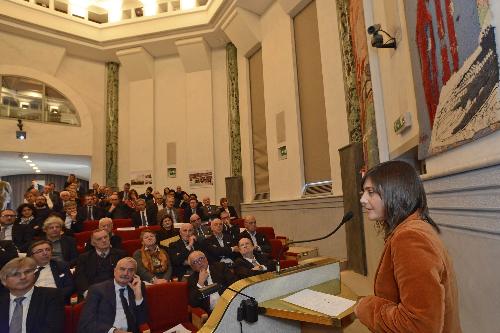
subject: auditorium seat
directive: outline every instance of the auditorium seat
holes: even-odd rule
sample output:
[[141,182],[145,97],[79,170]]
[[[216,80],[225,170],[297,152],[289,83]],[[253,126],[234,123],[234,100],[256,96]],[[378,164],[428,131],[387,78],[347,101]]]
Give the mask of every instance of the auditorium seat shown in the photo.
[[276,261],[281,250],[281,258],[279,259],[285,259],[285,254],[288,250],[288,246],[284,245],[283,244],[280,239],[268,239],[269,242],[271,246],[271,251],[270,256],[273,260],[274,258]]
[[72,305],[66,305],[64,311],[65,311],[65,315],[64,332],[67,333],[77,333],[78,324],[81,312],[85,303],[86,302],[83,302]]
[[133,227],[132,220],[130,219],[113,219],[113,227],[114,229],[121,228]]
[[135,251],[141,248],[142,244],[140,239],[134,239],[132,240],[127,240],[122,242],[122,249],[126,251],[127,255],[132,257]]
[[184,209],[182,208],[178,208],[177,211],[179,219],[178,223],[184,223]]
[[83,222],[83,231],[90,231],[94,230],[98,228],[99,221],[97,220],[88,220]]
[[151,333],[160,333],[179,324],[181,324],[192,332],[197,332],[197,328],[190,320],[191,313],[201,316],[207,317],[206,312],[199,308],[193,309],[190,314],[190,308],[188,304],[188,287],[187,282],[169,282],[163,284],[151,285],[146,288],[149,322],[148,323]]
[[139,239],[140,234],[142,230],[138,228],[139,229],[127,230],[114,230],[113,233],[121,237],[122,241],[133,240]]
[[283,260],[284,259],[280,260],[280,268],[283,269],[291,267],[296,266],[298,265],[298,261],[295,259],[287,259]]
[[85,231],[78,233],[74,233],[74,236],[76,240],[77,244],[77,249],[79,253],[83,253],[84,252],[86,243],[90,241],[90,239],[92,231]]
[[238,225],[240,229],[241,228],[245,228],[244,223],[245,220],[241,218],[237,218],[230,221],[232,222],[229,222],[233,225]]

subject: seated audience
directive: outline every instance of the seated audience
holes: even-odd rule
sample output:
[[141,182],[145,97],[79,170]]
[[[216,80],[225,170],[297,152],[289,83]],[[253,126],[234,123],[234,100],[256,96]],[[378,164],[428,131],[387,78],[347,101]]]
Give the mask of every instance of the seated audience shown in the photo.
[[39,224],[39,230],[41,233],[41,227],[43,223],[43,222],[47,217],[53,213],[52,209],[48,207],[46,197],[42,195],[38,195],[40,196],[36,197],[35,204],[35,215],[39,221],[38,226]]
[[202,211],[202,215],[200,216],[204,222],[210,221],[213,219],[218,217],[219,215],[218,209],[216,205],[212,205],[210,199],[210,197],[206,196],[202,198],[202,208],[201,206]]
[[[194,251],[188,256],[188,261],[193,271],[188,280],[189,290],[189,302],[192,307],[200,307],[209,313],[214,309],[217,301],[224,290],[234,282],[237,280],[236,276],[230,271],[224,263],[216,262],[209,264],[207,259],[204,253],[200,251]],[[219,286],[219,291],[212,294],[208,297],[203,297],[199,290],[199,289],[212,284],[216,282]]]
[[33,236],[33,229],[28,225],[19,224],[15,223],[16,219],[16,212],[10,209],[6,209],[0,212],[0,240],[7,240],[12,241],[17,248],[19,252],[25,253],[27,251],[28,247],[32,240]]
[[136,274],[137,264],[133,258],[128,257],[119,260],[114,268],[112,278],[91,286],[78,325],[78,333],[94,333],[99,332],[125,333],[127,332],[138,333],[140,325],[147,323],[147,315],[145,286]]
[[15,224],[28,225],[32,228],[34,232],[41,230],[41,226],[42,220],[37,217],[37,211],[34,205],[25,203],[22,203],[17,209],[17,218]]
[[190,253],[196,250],[202,250],[202,245],[198,242],[196,237],[193,233],[193,228],[191,224],[187,223],[183,223],[179,230],[180,236],[180,240],[170,243],[168,249],[168,253],[172,263],[173,267],[173,277],[177,277],[179,281],[183,280],[185,274],[191,274],[191,268],[187,260]]
[[251,240],[247,238],[241,238],[238,245],[241,256],[235,260],[234,265],[234,271],[238,278],[240,279],[255,275],[261,274],[270,271],[275,271],[276,265],[274,261],[267,259],[267,257],[261,253],[257,252],[254,252],[254,247]]
[[[0,240],[0,269],[8,262],[13,259],[18,257],[18,254],[17,249],[13,242],[10,240]],[[1,285],[0,288],[1,290]]]
[[62,232],[64,223],[62,219],[58,216],[53,215],[48,217],[45,221],[43,225],[43,230],[45,234],[43,238],[51,242],[53,247],[52,252],[52,257],[56,260],[64,261],[70,265],[70,267],[74,267],[78,254],[76,246],[76,242],[74,238],[70,236],[68,236]]
[[254,251],[261,252],[264,254],[269,255],[271,252],[271,246],[265,235],[261,233],[256,232],[257,225],[256,224],[256,218],[252,215],[247,215],[244,222],[245,230],[240,234],[240,238],[247,238],[251,240],[255,248]]
[[213,219],[210,226],[212,233],[212,235],[206,239],[205,244],[207,257],[210,263],[217,262],[222,262],[227,264],[232,265],[238,254],[239,250],[237,245],[231,241],[231,237],[228,235],[223,233],[223,222],[219,219]]
[[65,213],[64,218],[64,227],[66,231],[69,231],[67,235],[71,235],[76,232],[81,232],[83,229],[83,221],[79,218],[78,213],[78,207],[76,203],[72,201],[64,203],[64,209]]
[[[99,219],[98,229],[102,229],[107,231],[109,236],[111,247],[115,248],[116,249],[121,249],[122,247],[122,240],[120,236],[113,233],[113,223],[112,219],[106,217]],[[92,250],[94,249],[93,244],[92,246],[91,238],[88,239],[90,240],[86,243],[85,250],[86,251],[93,249]]]
[[129,194],[131,186],[130,183],[125,183],[123,186],[123,190],[118,192],[118,197],[120,201],[124,201],[129,199],[130,193]]
[[230,219],[233,219],[238,218],[237,212],[233,206],[229,206],[228,203],[228,199],[224,197],[220,199],[220,206],[221,206],[218,213],[220,218],[221,213],[225,211],[226,212],[229,214]]
[[202,221],[200,216],[196,214],[192,214],[189,220],[191,224],[193,227],[194,234],[197,238],[199,242],[202,242],[211,235],[211,231],[209,226],[207,225],[202,225]]
[[151,202],[154,198],[153,193],[152,195],[153,189],[152,187],[147,187],[146,192],[140,195],[139,194],[139,198],[144,199],[146,202],[147,204],[150,200]]
[[201,207],[198,206],[198,202],[196,198],[190,198],[189,201],[189,207],[185,208],[184,211],[184,221],[190,221],[190,217],[195,214],[201,217],[202,215],[203,217],[203,212],[201,208]]
[[173,238],[171,237],[179,236],[179,233],[174,227],[172,219],[170,215],[163,215],[163,217],[160,223],[161,229],[156,232],[157,238],[158,243],[166,239]]
[[59,290],[53,288],[35,287],[35,277],[36,263],[32,258],[26,257],[24,258],[16,258],[8,262],[0,271],[0,281],[6,289],[0,290],[0,332],[5,333],[62,333],[64,324],[64,304],[62,295]]
[[54,193],[54,191],[51,186],[52,185],[48,184],[44,186],[42,194],[41,194],[46,200],[47,205],[51,210],[55,210],[54,207],[57,207],[57,204],[60,199],[59,195]]
[[52,259],[52,243],[46,240],[39,240],[30,245],[30,246],[27,254],[35,260],[38,269],[35,272],[35,286],[40,287],[58,288],[63,294],[66,304],[70,304],[70,298],[75,288],[73,277],[70,271],[69,265],[65,262]]
[[230,237],[232,244],[237,244],[239,237],[240,233],[240,229],[238,225],[232,225],[230,221],[230,215],[226,211],[222,211],[220,214],[220,219],[223,223],[223,233],[228,235]]
[[102,229],[97,229],[92,232],[91,241],[94,250],[90,250],[81,254],[78,258],[76,266],[75,275],[76,288],[80,297],[85,296],[88,289],[91,285],[110,279],[113,275],[113,270],[120,259],[126,256],[126,253],[120,249],[111,248],[108,230]]
[[87,194],[84,199],[84,205],[78,208],[78,218],[79,222],[82,222],[90,220],[97,220],[101,219],[105,215],[102,209],[96,205],[96,203],[94,200],[94,196],[90,194]]
[[170,215],[172,219],[173,223],[179,223],[181,222],[181,218],[178,213],[177,209],[174,206],[174,202],[175,200],[173,196],[168,196],[166,199],[166,203],[165,208],[159,211],[158,214],[159,217],[166,214]]
[[170,280],[172,273],[172,266],[167,252],[158,246],[155,232],[150,230],[145,230],[141,232],[140,238],[143,246],[135,252],[133,256],[137,263],[137,273],[141,279],[141,280],[149,282],[153,284],[165,283]]
[[133,210],[119,199],[118,195],[114,194],[112,194],[109,198],[109,205],[106,209],[105,213],[107,218],[108,217],[114,219],[125,219],[130,218]]
[[123,201],[133,212],[136,208],[136,205],[137,201],[139,198],[139,196],[136,190],[131,188],[128,194],[128,199],[124,199]]
[[135,209],[131,216],[134,227],[139,227],[143,226],[144,227],[157,224],[157,216],[155,208],[153,205],[147,205],[145,199],[137,199]]
[[156,191],[154,193],[154,198],[152,204],[152,205],[156,206],[158,212],[165,208],[166,204],[162,194],[160,192]]
[[190,208],[190,204],[189,203],[190,199],[189,195],[185,192],[183,190],[182,199],[179,203],[179,208],[181,208],[185,211]]

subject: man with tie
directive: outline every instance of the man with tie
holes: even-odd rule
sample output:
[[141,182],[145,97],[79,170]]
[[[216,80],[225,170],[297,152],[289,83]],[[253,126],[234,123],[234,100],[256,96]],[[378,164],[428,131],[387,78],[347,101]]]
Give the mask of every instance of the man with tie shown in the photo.
[[91,285],[110,279],[113,275],[113,271],[118,261],[126,255],[124,251],[120,249],[111,248],[109,234],[107,230],[103,229],[97,229],[92,232],[91,240],[94,250],[90,250],[81,254],[78,258],[75,273],[75,278],[76,288],[80,297],[85,297],[87,291]]
[[239,249],[236,243],[232,242],[231,237],[227,234],[223,234],[223,222],[219,219],[213,219],[210,226],[212,232],[212,236],[208,237],[205,242],[206,242],[206,253],[210,263],[221,261],[231,266],[238,255]]
[[125,183],[123,187],[123,191],[118,192],[118,196],[120,200],[121,201],[125,201],[129,199],[129,194],[131,186],[130,183]]
[[184,220],[185,222],[190,221],[190,219],[191,215],[196,214],[201,217],[203,216],[203,211],[199,205],[198,206],[198,202],[196,198],[190,198],[189,203],[189,207],[187,207],[184,211]]
[[147,315],[145,286],[136,274],[137,267],[137,263],[132,257],[126,257],[118,261],[114,270],[113,278],[94,285],[89,289],[88,296],[79,321],[78,330],[79,333],[97,333],[105,332],[114,333],[139,332],[139,326],[147,322]]
[[264,254],[269,255],[271,252],[271,246],[269,242],[264,234],[257,232],[256,219],[253,215],[247,215],[244,222],[245,230],[240,234],[240,238],[247,238],[251,240],[254,246],[254,251],[258,252],[262,252]]
[[216,205],[212,205],[209,197],[205,196],[202,200],[203,205],[202,206],[203,216],[202,214],[202,219],[204,222],[213,220],[213,219],[218,217],[219,213],[218,209]]
[[33,243],[30,246],[27,254],[34,259],[37,265],[37,269],[35,273],[35,280],[36,278],[35,286],[40,287],[58,288],[62,292],[66,304],[70,304],[70,298],[75,288],[73,278],[68,264],[62,261],[59,261],[52,259],[52,242],[45,240],[41,240]]
[[151,205],[147,205],[145,199],[138,199],[136,202],[136,211],[132,215],[132,222],[135,227],[139,227],[143,226],[144,227],[157,224],[157,219],[155,207]]
[[174,224],[177,223],[181,223],[177,209],[177,208],[174,207],[175,200],[173,196],[168,196],[166,200],[166,204],[165,208],[158,211],[158,219],[163,221],[163,217],[166,215],[170,215]]
[[247,238],[241,238],[238,244],[239,250],[241,256],[235,260],[233,268],[236,275],[240,279],[264,273],[270,271],[274,271],[276,267],[276,263],[272,260],[269,260],[266,256],[261,253],[254,251],[254,247],[252,241]]
[[183,279],[185,275],[191,273],[191,269],[187,260],[190,253],[196,250],[203,250],[203,245],[197,241],[197,237],[193,233],[193,226],[188,223],[183,223],[179,230],[180,239],[174,242],[170,243],[168,249],[168,253],[172,263],[173,272],[172,277],[177,277],[179,281]]
[[33,236],[33,230],[30,225],[24,224],[14,223],[16,220],[16,211],[9,209],[5,209],[0,212],[0,240],[9,240],[13,242],[17,248],[19,252],[26,252],[27,249],[32,240]]
[[230,221],[230,215],[227,211],[222,211],[220,214],[220,220],[222,221],[223,225],[223,233],[229,236],[231,240],[232,243],[237,244],[239,237],[240,233],[240,229],[238,225],[232,225]]
[[79,222],[82,222],[90,220],[98,220],[105,216],[103,212],[100,208],[95,205],[93,195],[89,194],[85,196],[84,205],[78,208],[78,215],[77,215]]
[[36,263],[32,258],[26,257],[24,258],[16,258],[7,263],[0,271],[0,280],[5,288],[0,293],[0,332],[4,333],[62,333],[64,321],[64,308],[63,297],[59,290],[53,288],[35,287],[35,279]]
[[202,242],[211,235],[211,231],[209,226],[208,228],[208,225],[202,225],[202,221],[200,216],[196,214],[192,214],[190,218],[190,222],[193,227],[194,234],[197,238],[199,242]]
[[[214,309],[217,301],[224,290],[227,287],[237,280],[236,276],[230,271],[224,263],[219,262],[215,262],[209,265],[208,261],[204,253],[200,251],[194,251],[188,256],[188,261],[193,271],[188,280],[189,290],[189,302],[192,307],[200,307],[209,313]],[[220,288],[218,293],[216,292],[205,298],[201,295],[199,289],[217,282]]]

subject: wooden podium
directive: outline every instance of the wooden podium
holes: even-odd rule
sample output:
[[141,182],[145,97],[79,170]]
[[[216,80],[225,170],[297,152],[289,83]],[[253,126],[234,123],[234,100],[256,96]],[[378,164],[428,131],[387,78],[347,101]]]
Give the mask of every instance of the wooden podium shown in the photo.
[[237,320],[237,308],[246,297],[238,294],[230,290],[226,290],[222,295],[208,320],[198,332],[202,333],[215,332],[219,333],[252,332],[280,333],[285,332],[295,333],[304,332],[343,332],[344,327],[353,322],[353,306],[336,317],[333,317],[310,310],[282,301],[281,298],[307,288],[344,297],[349,299],[356,300],[358,296],[340,282],[340,265],[338,260],[331,258],[319,257],[305,260],[298,266],[282,270],[280,275],[272,272],[240,280],[234,283],[231,288],[253,297],[259,302],[259,306],[265,308],[266,313],[259,315],[258,321],[254,323],[241,322],[242,328]]

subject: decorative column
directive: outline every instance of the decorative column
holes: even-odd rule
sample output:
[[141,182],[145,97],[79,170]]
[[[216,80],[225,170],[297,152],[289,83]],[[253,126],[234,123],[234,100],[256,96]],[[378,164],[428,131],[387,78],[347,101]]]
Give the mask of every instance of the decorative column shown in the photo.
[[106,116],[106,185],[112,187],[118,187],[118,113],[119,91],[119,64],[114,62],[108,62],[106,65],[107,85]]
[[[363,5],[362,0],[336,0],[342,55],[345,92],[346,96],[346,104],[350,142],[361,142],[363,147],[363,156],[365,168],[369,168],[379,163],[379,157],[377,135],[371,78],[367,49],[366,31],[364,21],[355,21],[351,16],[351,11],[359,11],[354,13],[358,20],[363,20]],[[353,42],[354,35],[357,38],[356,43],[357,47]]]
[[227,80],[229,115],[230,137],[231,170],[231,176],[241,176],[242,172],[241,149],[240,124],[239,105],[238,75],[237,58],[237,49],[233,43],[228,43],[226,46],[227,74]]

